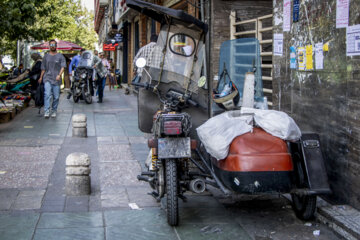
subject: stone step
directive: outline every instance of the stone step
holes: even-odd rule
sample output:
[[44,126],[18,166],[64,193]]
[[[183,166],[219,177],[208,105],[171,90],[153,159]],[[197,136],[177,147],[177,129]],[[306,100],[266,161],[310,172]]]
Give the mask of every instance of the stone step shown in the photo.
[[350,240],[356,240],[360,239],[360,212],[352,207],[348,205],[332,205],[326,204],[326,205],[318,207],[318,215],[317,217],[319,221],[325,224],[333,230],[336,234],[345,239]]

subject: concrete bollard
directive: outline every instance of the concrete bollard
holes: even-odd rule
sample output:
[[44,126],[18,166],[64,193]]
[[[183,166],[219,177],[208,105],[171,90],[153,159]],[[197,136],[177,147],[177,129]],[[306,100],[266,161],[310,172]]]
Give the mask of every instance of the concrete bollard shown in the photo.
[[86,195],[90,194],[91,190],[91,181],[89,175],[91,171],[90,166],[91,161],[89,156],[87,154],[83,153],[76,152],[71,154],[67,156],[66,161],[66,194],[72,196]]
[[72,132],[72,136],[75,137],[83,137],[83,138],[87,137],[87,118],[85,114],[74,114],[72,118],[72,125],[73,127]]

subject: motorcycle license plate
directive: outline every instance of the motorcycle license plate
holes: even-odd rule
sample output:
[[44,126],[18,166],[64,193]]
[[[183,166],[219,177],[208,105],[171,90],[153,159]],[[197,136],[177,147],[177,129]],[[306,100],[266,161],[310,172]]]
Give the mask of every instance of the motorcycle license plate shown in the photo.
[[186,138],[159,138],[158,141],[158,157],[159,159],[170,158],[190,158],[191,156],[191,147],[190,138],[188,137]]

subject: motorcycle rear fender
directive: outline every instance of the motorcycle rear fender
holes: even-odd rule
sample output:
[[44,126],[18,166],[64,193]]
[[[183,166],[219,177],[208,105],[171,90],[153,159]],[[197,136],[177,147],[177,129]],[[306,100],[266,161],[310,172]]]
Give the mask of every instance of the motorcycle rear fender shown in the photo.
[[293,154],[299,153],[300,157],[301,164],[303,171],[305,179],[305,185],[311,192],[321,194],[332,193],[329,186],[327,174],[325,166],[324,159],[321,149],[320,139],[318,134],[314,133],[304,133],[299,141],[295,143],[290,143],[291,150]]

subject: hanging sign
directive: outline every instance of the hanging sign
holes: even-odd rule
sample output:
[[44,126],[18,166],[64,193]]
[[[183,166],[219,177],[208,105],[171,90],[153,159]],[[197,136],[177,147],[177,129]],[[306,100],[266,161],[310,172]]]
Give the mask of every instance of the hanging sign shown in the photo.
[[109,43],[111,44],[105,44],[104,42],[103,47],[103,51],[114,51],[116,50],[116,46],[118,46],[118,43],[114,44]]

